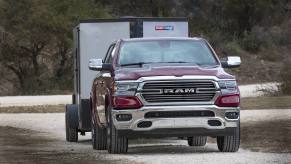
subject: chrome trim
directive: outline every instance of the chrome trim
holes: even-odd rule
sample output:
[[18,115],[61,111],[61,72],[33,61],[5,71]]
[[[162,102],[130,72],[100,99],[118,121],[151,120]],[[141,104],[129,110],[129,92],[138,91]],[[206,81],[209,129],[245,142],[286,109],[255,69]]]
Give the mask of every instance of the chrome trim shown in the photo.
[[222,81],[232,80],[236,80],[234,79],[220,79],[215,76],[204,76],[198,75],[200,76],[190,75],[185,75],[183,76],[178,76],[180,77],[174,76],[154,76],[146,77],[142,77],[136,80],[127,80],[117,81],[120,82],[139,82],[150,81],[163,80],[161,81],[166,80],[208,80],[219,81],[224,80]]
[[[152,80],[144,81],[140,83],[137,89],[136,95],[146,107],[148,105],[152,106],[169,105],[177,106],[178,105],[210,105],[215,103],[215,101],[220,94],[219,86],[217,81],[215,81],[212,79],[180,79],[180,77],[176,77],[179,79],[173,78],[175,79],[161,80]],[[142,95],[143,87],[146,83],[155,82],[153,83],[166,82],[171,82],[175,81],[176,80],[179,82],[194,80],[195,82],[199,81],[203,82],[207,81],[208,82],[212,82],[214,85],[216,90],[215,91],[210,93],[215,93],[215,94],[211,100],[212,101],[202,102],[163,102],[154,103],[152,102],[147,102]],[[198,88],[199,94],[200,93],[209,93],[200,91],[199,90],[204,88]],[[205,88],[208,89],[210,88]],[[160,91],[159,93],[161,93]]]
[[[182,76],[178,76],[180,77],[174,76],[158,76],[142,77],[136,80],[127,80],[115,81],[118,83],[139,83],[135,96],[137,96],[145,106],[149,105],[152,106],[171,105],[175,106],[180,105],[212,105],[216,102],[215,101],[221,94],[220,88],[218,82],[221,81],[235,81],[235,79],[220,79],[215,76],[205,76],[197,75],[199,76],[191,75],[186,75]],[[144,100],[141,94],[142,89],[145,82],[154,81],[152,82],[167,81],[172,81],[175,80],[179,81],[184,80],[197,80],[202,81],[209,80],[213,82],[217,90],[212,100],[208,102],[176,102],[170,103],[172,102],[160,103],[149,103]]]
[[111,74],[109,73],[102,73],[102,77],[106,77],[109,78],[111,77]]
[[[240,108],[238,107],[226,107],[224,108],[213,105],[201,105],[199,106],[145,106],[139,109],[135,110],[112,110],[113,123],[117,129],[127,129],[137,131],[145,131],[162,128],[170,128],[174,129],[181,128],[193,128],[193,127],[210,129],[223,129],[227,127],[238,127],[239,118],[235,119],[229,120],[225,118],[225,112],[239,112]],[[212,111],[215,113],[215,117],[198,117],[176,118],[151,118],[145,119],[144,117],[145,113],[149,112],[162,111],[180,111],[205,110]],[[116,121],[116,114],[132,114],[132,120],[128,121]],[[152,126],[148,128],[137,128],[137,124],[142,121],[152,121]],[[208,120],[218,120],[222,122],[222,126],[212,126],[208,125]]]

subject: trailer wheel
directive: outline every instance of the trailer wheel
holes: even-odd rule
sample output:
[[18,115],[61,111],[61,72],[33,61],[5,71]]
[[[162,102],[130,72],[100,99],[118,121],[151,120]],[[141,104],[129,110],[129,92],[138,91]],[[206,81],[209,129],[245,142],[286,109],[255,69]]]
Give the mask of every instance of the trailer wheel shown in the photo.
[[107,113],[108,126],[107,131],[108,138],[107,141],[107,148],[109,153],[112,154],[118,154],[127,153],[128,149],[128,138],[127,138],[124,136],[122,136],[118,135],[117,131],[113,123],[111,112],[111,110],[110,109]]
[[100,150],[106,150],[107,142],[107,132],[106,128],[102,128],[97,125],[93,123],[93,118],[92,120],[92,143],[93,149]]
[[236,129],[233,135],[231,136],[217,136],[217,143],[218,149],[222,152],[237,152],[239,148],[240,144],[240,123],[239,125]]
[[207,142],[207,136],[194,136],[192,137],[188,137],[188,145],[191,146],[205,146]]
[[77,142],[78,140],[78,115],[77,106],[75,105],[66,105],[65,121],[66,131],[66,140],[69,142]]

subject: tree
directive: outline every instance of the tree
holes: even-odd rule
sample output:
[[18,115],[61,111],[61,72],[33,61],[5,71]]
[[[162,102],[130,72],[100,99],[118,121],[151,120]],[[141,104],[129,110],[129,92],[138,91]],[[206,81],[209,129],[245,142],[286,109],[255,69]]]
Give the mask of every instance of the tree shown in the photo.
[[80,19],[88,18],[105,17],[107,16],[106,11],[100,8],[98,2],[97,5],[94,1],[70,0],[63,1],[53,0],[41,1],[43,0],[1,0],[0,24],[8,35],[9,39],[1,44],[0,63],[14,74],[18,78],[15,81],[15,86],[20,89],[20,94],[24,94],[45,93],[50,90],[54,90],[65,89],[69,89],[73,85],[59,85],[61,80],[66,79],[72,79],[72,68],[71,59],[72,53],[71,49],[72,35],[72,29]]

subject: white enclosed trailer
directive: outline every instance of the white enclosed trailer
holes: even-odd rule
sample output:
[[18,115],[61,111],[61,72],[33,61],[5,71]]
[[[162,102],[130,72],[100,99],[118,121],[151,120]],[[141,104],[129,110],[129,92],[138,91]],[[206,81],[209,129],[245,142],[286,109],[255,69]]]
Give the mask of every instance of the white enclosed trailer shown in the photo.
[[104,19],[84,20],[80,21],[79,25],[75,27],[73,31],[74,35],[74,85],[73,104],[66,106],[66,123],[67,141],[77,141],[77,135],[72,138],[67,134],[72,132],[76,133],[80,132],[84,135],[86,131],[91,131],[91,122],[90,99],[90,93],[93,80],[99,72],[89,71],[88,67],[89,59],[94,58],[103,58],[105,55],[107,50],[111,43],[118,39],[125,38],[154,37],[188,37],[189,34],[188,29],[188,18],[121,18],[119,19]]

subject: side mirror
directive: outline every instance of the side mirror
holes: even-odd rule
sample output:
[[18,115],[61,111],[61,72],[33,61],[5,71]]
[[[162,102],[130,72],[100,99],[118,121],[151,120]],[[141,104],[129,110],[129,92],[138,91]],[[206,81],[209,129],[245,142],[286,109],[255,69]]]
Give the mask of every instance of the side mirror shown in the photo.
[[229,56],[226,61],[224,60],[221,61],[221,64],[223,68],[235,68],[240,66],[241,62],[241,58],[237,56]]
[[109,71],[109,73],[112,69],[112,65],[111,64],[103,63],[102,59],[90,59],[89,62],[89,69],[95,71]]

